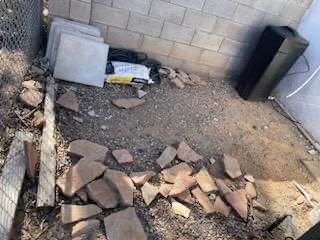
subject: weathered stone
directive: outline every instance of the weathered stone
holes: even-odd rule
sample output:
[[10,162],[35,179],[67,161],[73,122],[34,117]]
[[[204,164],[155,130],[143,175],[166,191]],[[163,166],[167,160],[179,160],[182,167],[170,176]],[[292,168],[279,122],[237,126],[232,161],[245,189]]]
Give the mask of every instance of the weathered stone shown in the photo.
[[159,192],[159,189],[156,187],[147,182],[141,187],[141,189],[142,195],[145,202],[148,205],[155,199]]
[[22,82],[22,85],[23,87],[28,89],[39,90],[43,89],[43,87],[41,83],[37,81],[33,80],[30,80]]
[[248,205],[247,207],[248,201],[246,195],[246,191],[242,189],[242,190],[235,191],[225,195],[225,198],[231,207],[238,213],[240,217],[246,221],[248,216]]
[[107,170],[104,175],[104,179],[109,183],[115,188],[118,190],[120,197],[120,204],[123,206],[132,206],[133,204],[133,199],[134,185],[131,179],[124,173],[119,171],[113,170]]
[[72,205],[62,204],[61,209],[62,223],[65,224],[71,223],[83,220],[91,217],[97,215],[103,211],[100,208],[93,204],[81,206],[79,205]]
[[88,195],[85,189],[86,188],[82,188],[76,192],[76,194],[83,202],[87,203],[88,201]]
[[177,78],[172,78],[171,80],[171,84],[172,82],[175,86],[176,87],[179,89],[184,89],[185,87],[184,83],[178,78],[176,77]]
[[214,212],[214,207],[213,205],[205,193],[203,193],[199,187],[197,187],[191,191],[193,195],[197,200],[203,208],[206,213],[206,214],[210,214]]
[[163,168],[167,165],[172,161],[173,161],[176,156],[177,152],[176,149],[170,146],[168,146],[157,160],[158,166],[159,164],[161,168]]
[[226,217],[228,217],[230,213],[231,209],[225,204],[219,196],[216,197],[213,207],[214,205],[214,211],[220,213]]
[[74,112],[79,112],[79,105],[78,100],[74,92],[70,91],[67,92],[60,96],[56,102],[59,105],[69,110],[76,111]]
[[175,214],[180,215],[186,218],[189,218],[191,211],[192,210],[182,204],[178,202],[174,201],[172,203],[172,209]]
[[178,174],[182,174],[189,175],[192,173],[192,169],[188,164],[184,163],[181,163],[171,168],[167,169],[166,169],[162,171],[161,172],[165,181],[170,183],[174,183],[176,178]]
[[72,237],[76,237],[84,234],[88,234],[93,231],[98,230],[100,226],[100,221],[98,220],[86,220],[88,221],[83,221],[78,223],[74,226],[72,227],[72,231],[71,235]]
[[175,196],[176,199],[184,203],[190,204],[194,204],[195,201],[194,200],[192,197],[190,190],[188,190],[186,191],[181,193]]
[[214,181],[207,170],[208,169],[202,168],[195,176],[195,178],[196,180],[203,192],[207,193],[212,191],[217,190],[217,187]]
[[168,197],[173,186],[173,184],[161,184],[161,185],[159,189],[160,194],[164,197],[166,198]]
[[132,181],[134,182],[135,186],[137,186],[139,187],[143,185],[150,179],[157,174],[153,171],[146,171],[144,172],[133,172],[130,176]]
[[84,121],[82,118],[73,116],[73,119],[78,122],[81,123],[85,122]]
[[30,89],[29,89],[18,96],[20,97],[20,101],[24,104],[29,107],[33,107],[35,108],[39,106],[42,103],[44,95],[40,92],[36,90]]
[[33,115],[33,119],[31,121],[32,125],[36,127],[41,128],[45,125],[46,120],[43,113],[40,111],[36,111]]
[[104,209],[109,209],[116,208],[119,202],[119,195],[116,189],[115,189],[103,179],[99,179],[92,182],[86,186],[86,190],[89,196],[89,198],[99,205],[98,206]]
[[189,74],[190,84],[190,85],[195,86],[207,86],[208,84],[207,82],[203,80],[197,75],[193,74]]
[[257,209],[258,210],[263,212],[267,211],[267,209],[265,205],[260,202],[256,200],[253,200],[253,208]]
[[245,190],[248,198],[251,199],[252,199],[257,197],[257,193],[255,188],[253,184],[254,183],[248,182],[246,184]]
[[132,156],[129,151],[125,149],[120,149],[122,150],[114,150],[113,149],[112,154],[120,164],[125,163],[130,163],[134,161],[133,157]]
[[67,196],[70,197],[87,184],[102,175],[107,168],[107,167],[100,163],[87,159],[83,158],[75,165],[69,168],[69,170],[65,172],[62,176],[59,177],[57,181],[57,185],[61,188],[62,192]]
[[87,140],[76,140],[72,142],[71,142],[69,146],[68,153],[71,156],[81,158],[85,158],[83,157],[90,159],[94,161],[104,162],[108,148],[104,146],[91,142]]
[[135,209],[131,207],[121,211],[112,214],[108,216],[104,219],[106,234],[108,240],[146,240],[147,237],[137,215],[136,214]]
[[228,176],[232,178],[233,179],[235,179],[241,176],[242,176],[242,174],[238,160],[228,155],[224,154],[223,162],[224,166],[224,169]]
[[196,183],[195,179],[191,176],[186,175],[182,173],[183,174],[179,173],[175,180],[175,181],[171,190],[169,194],[171,196],[175,196],[182,193],[186,191],[192,187],[196,185]]
[[137,98],[122,98],[120,99],[116,99],[112,100],[112,103],[119,108],[128,109],[134,108],[143,105],[145,102],[145,100]]
[[177,155],[180,160],[187,162],[197,162],[204,158],[200,155],[199,155],[184,142],[181,142],[177,150]]
[[26,170],[28,177],[33,178],[31,177],[35,177],[36,169],[36,167],[39,161],[39,154],[35,148],[32,142],[29,142],[25,141],[24,144],[25,153],[26,157],[26,166],[27,166]]
[[232,190],[226,185],[224,181],[220,179],[216,179],[216,184],[219,191],[222,197],[223,196],[227,194],[232,192]]
[[254,183],[255,182],[255,178],[251,175],[248,174],[244,175],[244,179],[249,182]]
[[147,95],[148,93],[140,89],[138,89],[137,92],[138,98],[140,99]]
[[210,158],[209,160],[212,165],[216,163],[216,160],[214,158]]

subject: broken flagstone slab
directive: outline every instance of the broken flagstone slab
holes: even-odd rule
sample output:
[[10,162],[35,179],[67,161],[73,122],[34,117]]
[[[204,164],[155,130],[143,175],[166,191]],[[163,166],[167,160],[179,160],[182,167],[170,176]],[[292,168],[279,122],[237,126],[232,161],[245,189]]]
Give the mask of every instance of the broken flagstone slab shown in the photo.
[[107,167],[102,164],[101,163],[90,160],[83,158],[78,163],[71,167],[64,174],[58,178],[57,183],[57,184],[60,188],[62,190],[63,194],[69,197],[73,196],[75,193],[87,184],[100,176],[106,171]]
[[163,183],[165,184],[161,184],[160,188],[159,186],[159,191],[162,196],[166,198],[168,197],[173,186],[173,184],[169,184]]
[[90,159],[94,161],[104,162],[108,148],[104,146],[91,142],[87,140],[79,139],[81,140],[76,140],[70,143],[68,151],[68,155],[79,158],[85,158],[83,157]]
[[132,181],[125,173],[118,171],[108,169],[105,173],[103,178],[113,187],[118,190],[120,198],[120,204],[123,206],[131,206],[133,205],[133,201],[134,185]]
[[203,157],[195,152],[193,149],[184,142],[181,142],[177,150],[177,155],[180,160],[187,162],[197,162],[202,159],[203,159]]
[[155,199],[159,192],[159,189],[156,187],[147,182],[141,187],[141,189],[142,195],[144,200],[147,205],[151,205],[149,204]]
[[214,180],[212,178],[206,168],[202,168],[195,176],[195,178],[196,180],[203,192],[207,193],[212,191],[217,190],[217,187]]
[[29,107],[31,107],[35,108],[39,106],[42,102],[44,97],[44,94],[36,90],[30,89],[28,89],[19,96],[21,102],[25,105]]
[[190,190],[188,190],[186,191],[181,193],[175,196],[174,198],[184,203],[190,204],[194,204],[195,201],[194,200],[192,197]]
[[114,150],[113,149],[112,154],[117,161],[121,164],[126,163],[130,163],[134,161],[134,160],[132,156],[129,151],[125,149],[120,149],[122,150]]
[[176,201],[173,201],[172,204],[172,209],[175,214],[180,215],[186,218],[189,218],[191,211],[192,210],[182,204]]
[[192,173],[192,169],[188,164],[184,163],[180,163],[180,164],[174,166],[170,168],[162,170],[161,172],[165,181],[170,183],[174,183],[176,178],[178,174],[182,174],[189,175]]
[[26,159],[26,170],[28,177],[33,178],[31,177],[35,177],[36,169],[36,167],[39,162],[39,154],[35,148],[32,142],[29,142],[25,141],[24,143],[24,147]]
[[106,233],[108,240],[147,240],[147,237],[145,233],[141,223],[133,207],[131,207],[126,209],[112,214],[104,218],[104,222]]
[[224,181],[220,179],[216,179],[216,184],[219,191],[222,197],[223,196],[227,194],[232,192],[232,190],[226,185]]
[[162,168],[163,168],[174,160],[177,154],[177,150],[174,148],[170,146],[168,146],[163,152],[159,158],[157,160],[158,165]]
[[171,190],[169,194],[171,196],[175,196],[184,192],[188,190],[192,187],[196,185],[196,183],[195,179],[191,176],[179,173],[175,180],[175,181]]
[[76,237],[84,234],[88,234],[91,232],[98,230],[100,226],[100,221],[98,220],[86,220],[88,221],[83,221],[78,223],[72,227],[71,234],[72,237]]
[[98,204],[98,206],[104,209],[109,209],[116,208],[119,203],[119,195],[116,189],[115,189],[103,179],[99,179],[90,183],[86,186],[86,190],[90,199],[94,201],[94,202]]
[[225,195],[225,198],[231,207],[238,213],[240,217],[246,221],[247,221],[248,213],[248,202],[245,190],[241,189],[242,190],[238,190]]
[[131,180],[134,182],[135,186],[139,187],[142,186],[149,180],[154,176],[157,174],[153,171],[146,171],[144,172],[134,172],[131,174],[130,175]]
[[79,105],[78,100],[74,92],[73,91],[69,91],[60,96],[56,102],[59,105],[69,110],[76,111],[74,112],[79,112]]
[[193,195],[197,200],[203,208],[206,214],[210,214],[214,212],[214,207],[213,205],[206,194],[202,192],[202,190],[198,187],[191,191]]
[[235,179],[241,176],[242,176],[242,172],[240,168],[240,166],[238,160],[226,154],[224,154],[223,160],[224,170],[229,177],[233,179]]
[[225,204],[219,196],[216,197],[213,207],[214,205],[214,211],[220,213],[226,217],[228,217],[230,213],[231,209]]
[[97,206],[93,204],[87,205],[76,205],[62,204],[61,209],[62,223],[65,224],[71,223],[83,220],[99,214],[102,212],[102,209]]
[[76,192],[76,194],[83,202],[87,203],[88,201],[88,195],[85,189],[86,188],[82,188]]
[[118,108],[129,109],[137,107],[142,105],[146,102],[145,101],[144,99],[134,98],[119,98],[121,99],[116,99],[112,100],[112,104],[118,107]]
[[249,199],[253,199],[257,197],[257,193],[253,183],[249,182],[247,182],[246,185],[245,189],[247,196]]

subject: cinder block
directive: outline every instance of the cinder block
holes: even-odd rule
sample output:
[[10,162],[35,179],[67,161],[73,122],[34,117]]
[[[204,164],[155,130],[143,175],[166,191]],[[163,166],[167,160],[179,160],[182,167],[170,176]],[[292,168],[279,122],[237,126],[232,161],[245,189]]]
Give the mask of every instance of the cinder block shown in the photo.
[[129,12],[125,10],[108,7],[108,6],[100,4],[93,4],[92,17],[92,21],[108,25],[109,26],[113,26],[121,28],[126,28],[129,17]]
[[224,39],[221,46],[219,50],[219,52],[227,55],[239,57],[245,57],[249,55],[251,53],[249,45],[238,42],[233,41],[228,39]]
[[62,17],[65,18],[69,18],[70,6],[70,0],[49,0],[48,5],[49,14],[52,16]]
[[171,0],[171,4],[172,3],[189,8],[197,10],[201,10],[204,4],[205,0]]
[[224,68],[227,66],[230,56],[225,55],[220,53],[208,50],[204,50],[200,58],[199,63],[209,66],[211,66],[220,68]]
[[195,62],[199,60],[201,53],[203,50],[200,48],[195,47],[188,45],[177,43],[175,43],[169,56],[172,57],[180,59],[185,59],[183,60],[191,61]]
[[211,70],[212,67],[204,65],[200,65],[199,63],[189,62],[190,61],[186,61],[181,65],[181,69],[186,72],[188,73],[192,73],[196,74],[201,77],[205,80],[206,80],[209,78],[209,74]]
[[272,14],[275,15],[276,15],[280,14],[284,7],[287,1],[288,0],[257,0],[254,5],[255,8]]
[[100,30],[101,34],[101,38],[102,36],[103,38],[106,42],[107,38],[107,25],[101,23],[93,22],[92,21],[91,25],[96,27]]
[[113,0],[113,7],[119,8],[132,11],[135,12],[146,15],[149,11],[151,3],[151,0]]
[[232,18],[237,8],[238,5],[239,4],[231,0],[222,0],[224,1],[218,0],[206,0],[203,10],[203,12],[226,18]]
[[183,43],[189,44],[190,43],[192,39],[194,34],[194,30],[188,27],[186,27],[179,25],[173,23],[165,22],[161,35],[161,38],[169,40],[178,42]]
[[169,66],[173,68],[181,68],[181,67],[184,62],[184,60],[166,56],[152,53],[147,53],[149,57],[153,58],[161,62],[163,66]]
[[207,32],[211,32],[216,23],[217,19],[217,17],[211,15],[205,14],[199,11],[188,9],[187,9],[183,23],[183,25],[185,25],[194,28],[198,30],[206,31]]
[[141,49],[144,51],[148,52],[152,52],[157,53],[161,55],[169,55],[173,45],[173,42],[171,41],[164,40],[159,38],[155,38],[150,36],[144,36],[144,37]]
[[281,12],[281,17],[289,19],[293,21],[299,22],[305,13],[306,12],[306,8],[305,8],[295,0],[288,0],[287,4],[285,6]]
[[91,14],[91,3],[83,2],[76,0],[71,0],[70,9],[70,18],[73,20],[79,21],[87,24],[89,23]]
[[225,19],[221,18],[219,18],[213,30],[214,33],[220,35],[224,36],[233,40],[239,41],[241,42],[245,40],[250,31],[250,27]]
[[151,7],[150,14],[151,16],[166,20],[180,25],[185,14],[186,8],[176,5],[165,2],[161,0],[153,0]]
[[142,36],[141,34],[122,29],[114,27],[108,27],[107,39],[107,43],[111,45],[112,47],[116,47],[132,49],[139,49],[141,45],[142,41]]
[[205,32],[197,31],[191,43],[191,45],[196,46],[202,48],[211,50],[216,51],[218,50],[223,40],[223,38],[224,37],[211,34]]
[[264,12],[253,8],[242,5],[239,5],[239,6],[236,11],[234,18],[234,19],[236,22],[248,25],[257,26],[262,24],[265,13]]
[[149,17],[134,13],[131,13],[130,16],[128,26],[128,30],[139,32],[148,35],[156,37],[159,37],[160,35],[163,24],[163,21],[155,18]]
[[112,4],[112,0],[92,0],[93,3],[104,4],[102,5],[111,6]]

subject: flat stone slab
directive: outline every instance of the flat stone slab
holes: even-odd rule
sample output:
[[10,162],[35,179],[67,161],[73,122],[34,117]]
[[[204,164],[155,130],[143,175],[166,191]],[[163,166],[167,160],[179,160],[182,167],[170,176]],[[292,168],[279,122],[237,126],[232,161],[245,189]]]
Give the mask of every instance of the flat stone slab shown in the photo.
[[129,109],[137,107],[142,105],[146,102],[145,101],[144,99],[134,98],[119,98],[121,99],[116,99],[112,100],[112,104],[118,107],[118,108]]
[[54,71],[54,77],[60,79],[67,81],[79,83],[92,86],[100,87],[104,87],[105,75],[105,71],[107,63],[107,59],[109,50],[109,46],[106,44],[76,36],[71,35],[62,33],[60,38],[60,42]]
[[43,93],[33,89],[28,89],[19,96],[21,102],[25,105],[29,107],[35,108],[39,106],[42,102],[44,97],[44,94]]
[[98,206],[104,209],[109,209],[116,208],[119,203],[119,195],[116,189],[115,189],[103,179],[99,179],[90,183],[86,186],[86,190],[90,199],[94,201],[94,202],[98,204]]
[[79,112],[79,105],[78,100],[74,92],[70,91],[67,92],[60,96],[56,102],[59,105],[69,110],[76,111],[74,112]]
[[194,204],[195,200],[194,202],[194,199],[191,194],[190,190],[188,190],[186,191],[181,193],[175,196],[175,200],[176,199],[181,202],[189,204]]
[[82,188],[76,192],[76,194],[83,202],[87,203],[88,201],[88,195],[85,189],[86,188]]
[[87,184],[94,180],[100,176],[106,171],[107,167],[100,163],[95,161],[89,160],[83,158],[75,165],[69,168],[63,175],[59,177],[57,181],[57,185],[59,186],[63,193],[65,195],[69,197],[73,196],[75,193]]
[[225,198],[232,208],[238,213],[240,217],[246,221],[248,216],[248,202],[246,194],[246,191],[242,189],[242,190],[235,191],[225,195]]
[[133,204],[133,199],[134,185],[132,181],[125,173],[118,171],[110,169],[106,171],[104,175],[104,179],[113,187],[118,190],[120,198],[120,204],[123,206],[132,206]]
[[34,80],[26,80],[28,81],[23,81],[22,84],[23,87],[28,89],[39,90],[43,89],[43,85],[39,82]]
[[245,189],[248,199],[253,199],[257,197],[257,194],[254,184],[250,182],[247,182],[246,185]]
[[110,215],[104,218],[104,222],[106,233],[108,240],[147,240],[147,237],[142,226],[138,217],[136,214],[135,209],[131,207],[126,209]]
[[219,191],[222,197],[223,196],[227,194],[232,192],[232,190],[226,185],[224,181],[220,179],[216,179],[216,184]]
[[163,168],[174,160],[177,154],[177,150],[174,148],[170,146],[168,146],[160,156],[157,160],[158,165],[162,168]]
[[63,224],[66,224],[75,222],[83,220],[99,214],[102,212],[102,209],[95,205],[94,204],[86,205],[80,206],[82,205],[76,205],[62,204],[61,209],[61,214],[62,218],[61,219]]
[[39,154],[35,148],[32,142],[29,142],[25,141],[24,144],[25,153],[26,157],[26,169],[28,177],[33,178],[31,177],[35,177],[36,169],[36,167],[39,162],[40,158]]
[[100,226],[100,221],[98,220],[86,220],[88,221],[83,221],[78,223],[72,227],[71,236],[74,237],[80,236],[84,234],[88,234],[91,232],[98,230]]
[[141,189],[142,195],[144,200],[147,205],[150,205],[153,200],[155,199],[159,192],[159,189],[156,187],[147,182],[141,187]]
[[169,184],[163,183],[165,184],[161,184],[159,188],[159,192],[162,196],[166,198],[168,197],[173,186],[173,184]]
[[181,142],[177,150],[177,155],[180,160],[187,162],[197,162],[202,159],[203,159],[203,157],[195,152],[195,151],[184,142]]
[[230,214],[231,209],[225,204],[219,196],[216,197],[213,207],[214,205],[214,211],[220,213],[226,217],[228,217]]
[[172,203],[172,209],[175,214],[182,216],[186,218],[189,218],[191,211],[191,209],[190,209],[184,205],[178,202],[174,201]]
[[142,186],[149,180],[154,176],[157,174],[153,171],[146,171],[144,172],[133,172],[130,176],[131,179],[135,185],[135,186],[139,187]]
[[212,203],[206,194],[202,192],[202,190],[198,187],[191,191],[193,195],[197,200],[203,208],[206,214],[210,214],[214,212],[214,207]]
[[238,160],[226,154],[224,154],[223,161],[224,169],[226,173],[230,178],[235,179],[241,176],[242,176],[242,172],[240,168],[240,166]]
[[195,176],[195,178],[196,180],[203,192],[207,193],[212,191],[217,190],[217,187],[214,180],[213,180],[211,176],[207,170],[208,169],[202,168]]
[[121,164],[126,163],[130,163],[134,161],[133,157],[132,156],[129,151],[125,149],[120,149],[122,150],[114,150],[113,149],[112,154],[118,162],[119,163]]
[[81,140],[76,140],[70,143],[68,151],[68,155],[79,158],[88,158],[93,160],[94,161],[104,162],[107,152],[109,151],[107,147],[91,142],[87,140],[79,139]]
[[189,175],[192,173],[192,169],[188,164],[184,163],[180,163],[180,164],[174,166],[170,168],[162,170],[161,172],[165,181],[170,183],[174,183],[176,178],[178,174],[182,174]]
[[171,196],[175,196],[182,193],[186,191],[192,187],[196,185],[196,183],[195,179],[191,176],[186,175],[182,173],[183,174],[179,173],[175,180],[175,181],[171,190],[169,194]]

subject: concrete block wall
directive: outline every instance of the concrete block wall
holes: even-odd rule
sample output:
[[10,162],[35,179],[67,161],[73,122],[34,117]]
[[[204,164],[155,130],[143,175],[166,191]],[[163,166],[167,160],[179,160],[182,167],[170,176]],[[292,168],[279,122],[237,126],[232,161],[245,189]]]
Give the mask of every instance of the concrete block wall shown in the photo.
[[313,0],[49,0],[49,14],[97,26],[101,31],[106,42],[114,47],[127,48],[148,53],[148,55],[159,60],[165,65],[181,68],[188,72],[193,72],[215,78],[224,78],[238,75],[245,65],[264,27],[269,24],[278,25],[287,25],[296,27],[304,14],[311,4]]

